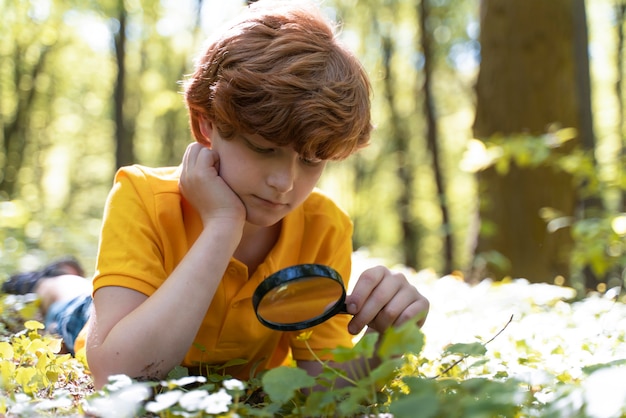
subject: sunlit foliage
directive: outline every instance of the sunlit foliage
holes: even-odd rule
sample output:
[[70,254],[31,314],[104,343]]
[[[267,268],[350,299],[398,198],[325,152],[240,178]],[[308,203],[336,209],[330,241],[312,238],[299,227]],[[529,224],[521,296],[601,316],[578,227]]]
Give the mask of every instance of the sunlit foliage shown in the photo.
[[[432,301],[432,310],[422,332],[410,324],[387,332],[379,346],[375,347],[375,335],[366,335],[352,350],[336,349],[336,359],[345,361],[377,351],[383,360],[379,367],[366,371],[347,388],[335,389],[334,384],[344,373],[327,366],[320,377],[313,378],[297,368],[281,367],[246,381],[235,380],[217,370],[206,377],[188,376],[186,369],[177,368],[162,382],[139,382],[122,375],[113,377],[101,391],[93,391],[90,377],[81,361],[58,353],[59,340],[47,335],[38,321],[26,321],[24,329],[0,342],[0,412],[8,415],[129,417],[134,416],[184,417],[189,416],[363,416],[369,414],[391,414],[396,417],[443,417],[510,416],[619,418],[626,416],[626,390],[621,383],[626,377],[626,304],[616,301],[617,289],[572,303],[574,289],[519,280],[496,283],[486,282],[472,286],[452,276],[439,278],[429,271],[406,271],[410,278]],[[375,261],[361,254],[354,254],[357,272]],[[315,386],[326,388],[308,395],[305,391]]]

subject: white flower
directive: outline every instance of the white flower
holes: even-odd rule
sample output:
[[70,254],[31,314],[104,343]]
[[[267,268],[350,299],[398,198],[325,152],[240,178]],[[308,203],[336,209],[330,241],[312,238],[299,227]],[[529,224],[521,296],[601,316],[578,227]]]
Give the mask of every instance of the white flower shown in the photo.
[[113,375],[108,377],[108,383],[105,387],[111,392],[119,390],[123,388],[131,386],[133,383],[132,379],[128,376],[123,374]]
[[86,408],[92,415],[104,418],[129,418],[135,416],[142,402],[146,400],[152,393],[151,389],[144,383],[135,383],[131,385],[118,390],[106,397],[96,398],[90,401]]
[[44,411],[58,408],[59,409],[67,409],[72,408],[73,404],[72,400],[67,397],[62,397],[54,399],[45,399],[35,405],[34,409]]
[[155,396],[155,401],[148,402],[145,408],[148,412],[157,413],[164,410],[169,408],[178,402],[178,401],[182,396],[184,392],[180,390],[173,390],[168,392],[162,393]]
[[214,393],[205,398],[202,403],[202,408],[206,413],[211,414],[216,414],[228,412],[229,406],[232,402],[232,397],[222,388],[216,393]]
[[223,386],[228,390],[244,390],[245,386],[244,385],[240,380],[236,379],[229,379],[223,381]]
[[161,385],[168,388],[181,387],[194,383],[204,383],[208,380],[202,376],[186,376],[181,378],[167,381],[161,381]]
[[188,411],[197,411],[203,409],[204,401],[208,395],[208,391],[204,390],[195,390],[184,394],[178,401],[181,407]]

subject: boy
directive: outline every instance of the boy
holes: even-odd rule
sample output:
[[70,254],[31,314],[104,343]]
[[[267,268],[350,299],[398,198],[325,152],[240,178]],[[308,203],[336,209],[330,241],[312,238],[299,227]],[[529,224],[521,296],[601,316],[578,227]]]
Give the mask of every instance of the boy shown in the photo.
[[[284,364],[291,355],[298,365],[314,376],[322,370],[296,332],[274,332],[256,321],[250,297],[258,284],[271,273],[293,264],[322,263],[337,269],[346,283],[350,276],[352,224],[346,214],[328,198],[314,188],[328,160],[341,160],[367,144],[370,134],[369,81],[357,59],[338,43],[328,22],[313,8],[262,0],[252,5],[235,23],[212,42],[184,88],[195,143],[188,146],[180,167],[154,169],[138,166],[120,169],[106,205],[93,288],[93,310],[89,319],[86,346],[87,359],[97,387],[102,386],[110,375],[121,373],[137,378],[162,378],[175,366],[219,365],[234,359],[245,359],[248,363],[228,368],[226,372],[242,380],[252,373]],[[381,266],[364,271],[345,302],[352,317],[341,314],[314,328],[308,343],[321,358],[325,349],[351,345],[352,337],[365,327],[378,332],[417,317],[422,324],[429,302],[401,275]]]

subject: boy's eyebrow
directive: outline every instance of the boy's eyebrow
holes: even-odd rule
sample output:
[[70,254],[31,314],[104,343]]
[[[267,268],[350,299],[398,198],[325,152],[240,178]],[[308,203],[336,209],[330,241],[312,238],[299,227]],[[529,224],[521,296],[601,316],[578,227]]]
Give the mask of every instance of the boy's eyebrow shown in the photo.
[[[245,134],[237,134],[237,136],[246,142],[252,144],[262,146],[267,146],[265,145],[274,146],[278,146],[270,141],[266,140],[261,137],[257,138],[251,138],[251,135]],[[258,142],[262,142],[259,145]]]
[[[251,139],[249,138],[256,135],[252,133],[250,133],[242,132],[238,132],[234,135],[244,139]],[[257,134],[256,136],[258,136]]]
[[246,141],[260,146],[267,147],[288,147],[293,144],[282,144],[269,140],[258,134],[242,133],[238,136]]
[[[244,133],[236,133],[234,136],[239,138],[245,142],[253,146],[261,148],[290,148],[296,149],[296,144],[279,144],[271,141],[265,138],[258,134]],[[315,160],[324,161],[329,159],[327,158],[321,158],[315,150],[309,150],[313,152],[306,153],[304,152],[298,152],[299,155],[304,158],[310,160]]]

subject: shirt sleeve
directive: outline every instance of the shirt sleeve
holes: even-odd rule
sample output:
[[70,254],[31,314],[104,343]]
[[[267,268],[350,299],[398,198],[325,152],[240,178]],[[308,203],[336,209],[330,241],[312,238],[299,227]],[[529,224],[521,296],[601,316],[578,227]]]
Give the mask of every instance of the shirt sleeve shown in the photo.
[[148,182],[141,170],[135,167],[125,167],[116,174],[114,185],[108,197],[105,207],[94,280],[94,292],[104,286],[121,286],[136,290],[149,296],[155,291],[167,276],[164,266],[162,244],[155,221],[154,194],[150,189]]

